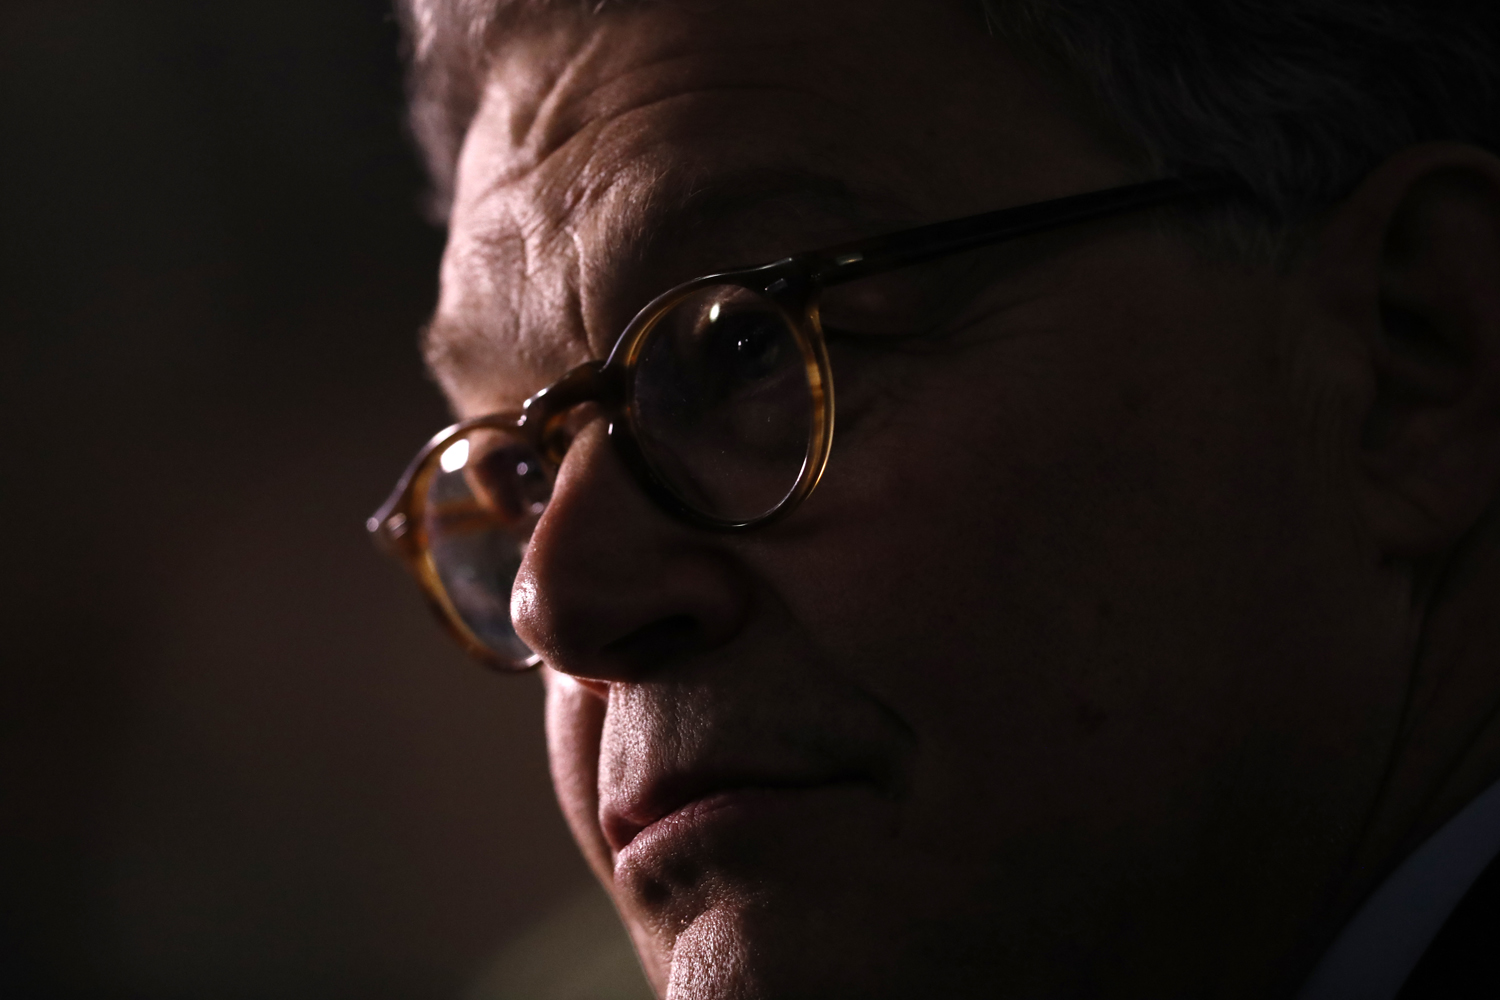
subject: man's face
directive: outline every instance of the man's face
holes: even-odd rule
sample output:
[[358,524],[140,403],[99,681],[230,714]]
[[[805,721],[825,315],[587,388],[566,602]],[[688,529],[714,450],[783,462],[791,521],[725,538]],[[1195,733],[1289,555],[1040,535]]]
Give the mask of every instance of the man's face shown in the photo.
[[[1301,342],[1295,281],[1253,267],[1210,262],[1158,219],[1138,215],[875,281],[828,302],[838,430],[820,489],[785,522],[741,536],[692,529],[652,505],[611,452],[602,420],[586,424],[562,468],[514,592],[518,630],[547,661],[548,731],[557,793],[577,840],[619,906],[658,989],[675,997],[1119,996],[1263,990],[1316,912],[1374,790],[1402,679],[1374,617],[1341,469],[1317,445],[1317,353]],[[462,416],[508,409],[580,361],[603,355],[637,308],[677,281],[846,239],[1140,179],[1065,92],[999,46],[966,4],[777,1],[658,5],[519,27],[504,39],[462,159],[431,359]]]

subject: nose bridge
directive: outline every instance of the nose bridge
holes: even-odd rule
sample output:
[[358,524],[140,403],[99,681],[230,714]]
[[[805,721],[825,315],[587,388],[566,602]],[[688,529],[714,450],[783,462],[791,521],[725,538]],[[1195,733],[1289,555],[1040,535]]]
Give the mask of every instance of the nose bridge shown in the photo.
[[534,445],[555,464],[560,465],[570,441],[565,422],[570,413],[586,403],[596,403],[607,419],[613,419],[619,405],[618,380],[602,361],[592,360],[576,366],[552,384],[529,397],[523,405],[522,429],[531,437]]

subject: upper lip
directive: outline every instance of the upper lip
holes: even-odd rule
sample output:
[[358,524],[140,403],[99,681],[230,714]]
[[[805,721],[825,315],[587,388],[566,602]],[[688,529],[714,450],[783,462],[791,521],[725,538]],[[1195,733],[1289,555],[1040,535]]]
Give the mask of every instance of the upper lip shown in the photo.
[[724,769],[666,773],[646,782],[639,794],[605,802],[601,811],[601,827],[609,846],[617,854],[633,841],[640,832],[659,820],[695,802],[716,794],[745,789],[801,789],[861,780],[871,781],[872,775],[851,770],[823,770],[797,774],[774,774],[744,769]]

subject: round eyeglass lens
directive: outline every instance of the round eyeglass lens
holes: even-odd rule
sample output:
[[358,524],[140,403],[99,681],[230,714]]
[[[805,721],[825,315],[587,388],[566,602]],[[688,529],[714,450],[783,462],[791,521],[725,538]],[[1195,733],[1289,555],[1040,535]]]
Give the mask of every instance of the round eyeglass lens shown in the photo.
[[535,663],[534,655],[516,635],[509,612],[512,587],[534,527],[552,494],[552,472],[519,435],[492,428],[471,428],[439,449],[419,485],[420,521],[431,569],[441,590],[445,612],[491,654],[501,668],[523,669]]
[[816,424],[815,362],[784,311],[765,296],[736,285],[717,285],[696,289],[659,318],[640,350],[631,387],[632,428],[643,454],[658,477],[688,506],[720,523],[750,522],[776,509],[797,486],[812,447]]

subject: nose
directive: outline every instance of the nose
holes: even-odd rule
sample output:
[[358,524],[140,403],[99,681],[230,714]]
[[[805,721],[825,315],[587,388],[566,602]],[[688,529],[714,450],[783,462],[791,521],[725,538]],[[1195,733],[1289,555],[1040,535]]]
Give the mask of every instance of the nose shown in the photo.
[[722,536],[675,521],[648,498],[615,454],[602,420],[591,422],[572,443],[558,473],[551,499],[532,536],[512,593],[512,615],[518,636],[553,669],[575,676],[599,692],[611,682],[643,679],[730,641],[744,627],[749,613],[752,589],[746,572]]

